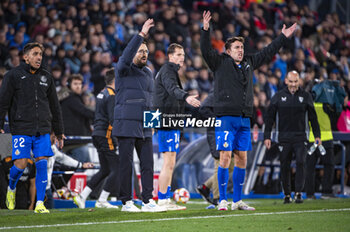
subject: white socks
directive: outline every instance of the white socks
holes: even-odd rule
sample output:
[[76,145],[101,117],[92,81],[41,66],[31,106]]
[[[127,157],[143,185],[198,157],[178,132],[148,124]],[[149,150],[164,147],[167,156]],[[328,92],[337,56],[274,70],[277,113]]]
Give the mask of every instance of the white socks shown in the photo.
[[92,189],[87,186],[86,186],[83,191],[82,191],[80,195],[82,199],[83,198],[85,200],[86,200],[88,196],[89,196],[92,191]]
[[107,202],[108,197],[110,193],[111,192],[107,192],[104,190],[103,189],[99,197],[98,201],[101,202]]

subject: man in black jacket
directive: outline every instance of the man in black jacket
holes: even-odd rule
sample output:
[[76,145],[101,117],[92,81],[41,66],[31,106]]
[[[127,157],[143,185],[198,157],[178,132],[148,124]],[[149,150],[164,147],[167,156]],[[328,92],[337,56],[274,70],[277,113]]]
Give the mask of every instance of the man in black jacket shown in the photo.
[[92,134],[93,143],[97,150],[99,155],[100,170],[91,179],[80,195],[74,197],[74,203],[80,208],[85,208],[85,201],[95,187],[96,188],[100,182],[107,178],[105,182],[101,193],[95,205],[96,208],[118,208],[118,207],[110,204],[107,199],[111,192],[119,192],[119,154],[117,154],[117,143],[116,138],[111,136],[114,112],[115,94],[115,72],[113,68],[106,71],[105,81],[106,87],[97,95],[95,116],[94,123],[94,130]]
[[[180,44],[172,43],[167,50],[169,61],[162,66],[156,77],[153,98],[153,107],[157,109],[164,114],[179,114],[184,113],[184,107],[185,101],[194,107],[199,107],[201,102],[195,98],[198,96],[191,96],[182,88],[178,73],[178,71],[184,63],[185,55],[183,47]],[[171,197],[171,191],[170,187],[177,154],[179,150],[180,132],[179,128],[162,128],[158,130],[159,146],[159,152],[163,154],[164,162],[159,177],[159,181],[158,204],[167,208],[167,210],[181,210],[186,209],[186,207],[173,204],[170,199]]]
[[37,171],[36,176],[37,201],[35,209],[35,213],[50,213],[43,204],[45,193],[47,178],[47,157],[53,155],[51,148],[50,135],[52,129],[59,141],[59,146],[62,147],[64,138],[63,129],[62,116],[52,75],[46,70],[41,67],[42,58],[44,49],[42,45],[38,43],[29,43],[24,47],[23,52],[24,63],[10,71],[6,74],[0,90],[0,132],[3,133],[4,120],[7,110],[9,113],[10,130],[12,134],[12,142],[13,146],[12,153],[12,157],[14,164],[10,171],[10,177],[9,186],[7,194],[7,207],[11,210],[15,208],[15,199],[16,185],[27,165],[28,160],[31,156],[30,152],[32,149],[36,162],[36,167]]
[[233,183],[234,185],[232,210],[256,210],[248,205],[241,200],[241,194],[244,183],[247,158],[247,151],[251,149],[250,126],[250,117],[252,117],[253,107],[253,82],[252,78],[254,69],[271,60],[275,53],[280,49],[287,37],[291,37],[297,25],[295,24],[286,30],[285,24],[282,29],[282,33],[267,47],[261,51],[251,56],[244,55],[244,38],[240,37],[229,38],[225,44],[225,53],[219,54],[213,49],[210,43],[209,23],[211,19],[211,13],[205,11],[203,14],[203,28],[201,36],[200,45],[203,56],[210,69],[214,72],[214,112],[218,120],[222,122],[221,127],[216,128],[216,138],[217,148],[220,152],[220,165],[218,169],[218,178],[220,197],[219,210],[227,210],[228,203],[226,194],[228,178],[228,168],[231,161],[232,149],[234,153],[235,166],[233,174]]
[[63,117],[64,126],[66,135],[75,136],[91,136],[91,122],[94,118],[94,111],[89,109],[84,103],[82,98],[83,88],[82,90],[83,82],[83,77],[79,74],[71,74],[68,79],[68,86],[70,93],[68,97],[61,100],[61,104]]
[[[71,74],[68,79],[68,87],[70,91],[68,97],[61,100],[62,113],[65,131],[65,134],[71,136],[91,136],[91,123],[94,118],[94,111],[90,110],[84,103],[82,97],[83,88],[82,90],[83,77],[79,74]],[[66,144],[69,145],[65,147],[65,151],[73,158],[83,163],[91,161],[90,159],[87,147],[85,144],[78,144],[78,148],[76,145],[70,145]]]
[[296,157],[295,200],[296,203],[302,203],[303,201],[301,193],[304,187],[305,179],[305,170],[308,135],[309,130],[308,125],[308,121],[311,121],[312,130],[315,136],[315,141],[317,144],[321,144],[320,135],[320,130],[311,94],[299,88],[299,75],[296,71],[292,71],[287,74],[286,81],[287,87],[279,91],[272,97],[268,112],[264,136],[264,143],[268,150],[271,146],[271,132],[274,122],[276,122],[276,130],[278,133],[278,147],[280,152],[281,174],[282,183],[285,196],[284,203],[291,203],[292,201],[291,197],[290,168],[293,152]]
[[[148,33],[149,29],[154,26],[153,19],[147,19],[140,32],[131,39],[124,51],[117,64],[116,89],[116,94],[112,135],[117,136],[119,148],[121,168],[120,177],[121,181],[120,190],[120,199],[123,204],[122,211],[131,212],[156,212],[165,211],[163,207],[159,207],[153,200],[153,158],[152,129],[148,128],[143,128],[143,112],[151,109],[151,98],[153,90],[153,76],[151,70],[147,67],[148,49],[146,44],[143,40]],[[141,167],[141,175],[142,195],[143,205],[141,210],[135,206],[132,200],[132,187],[133,153],[135,147],[136,149]]]

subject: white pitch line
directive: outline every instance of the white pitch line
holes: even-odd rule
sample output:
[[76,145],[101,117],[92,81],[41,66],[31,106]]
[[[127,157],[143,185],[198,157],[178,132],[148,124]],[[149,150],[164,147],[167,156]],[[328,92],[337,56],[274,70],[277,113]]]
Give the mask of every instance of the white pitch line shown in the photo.
[[76,226],[92,225],[115,224],[131,223],[148,222],[156,222],[165,221],[180,220],[199,219],[222,218],[231,217],[254,216],[277,215],[291,214],[306,213],[314,213],[331,212],[350,211],[350,208],[345,208],[341,209],[332,209],[316,210],[294,211],[275,212],[265,213],[238,214],[224,215],[205,216],[191,217],[170,218],[156,219],[133,220],[117,221],[95,222],[80,223],[66,224],[43,225],[22,226],[8,227],[0,227],[0,230],[19,229],[43,228],[55,227]]

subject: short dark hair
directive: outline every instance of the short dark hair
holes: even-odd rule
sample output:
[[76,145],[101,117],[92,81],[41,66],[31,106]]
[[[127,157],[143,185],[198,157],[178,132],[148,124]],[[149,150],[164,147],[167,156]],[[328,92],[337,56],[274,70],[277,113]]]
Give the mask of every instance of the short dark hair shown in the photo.
[[106,74],[104,78],[106,85],[108,85],[112,84],[115,79],[115,69],[113,68],[109,69],[106,72]]
[[183,46],[179,44],[175,43],[171,43],[173,44],[170,44],[167,50],[167,55],[169,55],[175,53],[175,49],[177,48],[179,49],[183,49]]
[[225,44],[225,50],[229,50],[231,48],[231,44],[235,42],[236,41],[238,41],[242,43],[243,44],[244,44],[244,40],[245,41],[243,37],[230,37],[232,38],[228,38]]
[[36,47],[39,47],[43,53],[44,51],[44,46],[42,44],[35,42],[31,43],[29,43],[24,46],[23,50],[23,54],[27,54],[30,50]]
[[79,81],[83,82],[83,76],[80,74],[71,74],[68,78],[68,88],[71,89],[71,84],[73,80],[81,80]]

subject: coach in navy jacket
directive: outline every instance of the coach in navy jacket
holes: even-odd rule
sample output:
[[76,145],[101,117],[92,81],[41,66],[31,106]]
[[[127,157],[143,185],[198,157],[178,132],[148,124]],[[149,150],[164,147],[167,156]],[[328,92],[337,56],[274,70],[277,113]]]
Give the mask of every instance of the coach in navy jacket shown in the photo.
[[146,66],[139,66],[133,62],[133,58],[137,53],[138,49],[143,42],[143,37],[140,35],[135,35],[128,44],[119,60],[117,64],[116,85],[116,93],[114,113],[113,135],[115,136],[143,138],[148,137],[152,137],[152,132],[150,128],[143,128],[143,111],[151,109],[151,98],[153,90],[153,75],[150,69]]
[[[120,190],[120,199],[123,204],[122,211],[131,212],[137,212],[141,211],[148,212],[158,212],[161,208],[152,200],[153,182],[153,154],[152,133],[151,129],[143,128],[143,111],[151,109],[151,99],[153,88],[153,76],[151,70],[147,67],[148,49],[145,43],[143,43],[143,39],[153,25],[153,19],[148,19],[144,24],[140,33],[134,36],[125,49],[117,64],[117,70],[115,86],[116,86],[116,94],[112,135],[118,137],[121,169],[120,174],[121,183]],[[144,203],[141,210],[135,206],[132,200],[132,178],[133,156],[134,147],[136,148],[141,168],[142,198]]]

